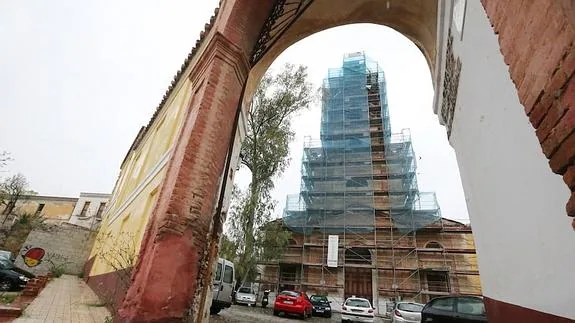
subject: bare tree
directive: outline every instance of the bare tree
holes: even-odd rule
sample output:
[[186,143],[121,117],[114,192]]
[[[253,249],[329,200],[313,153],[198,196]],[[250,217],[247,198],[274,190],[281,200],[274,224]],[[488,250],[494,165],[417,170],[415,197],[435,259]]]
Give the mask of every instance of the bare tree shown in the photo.
[[19,173],[6,178],[0,183],[0,204],[5,206],[5,207],[1,215],[5,215],[2,224],[6,221],[7,216],[12,213],[18,200],[28,193],[28,182],[26,178],[23,174]]

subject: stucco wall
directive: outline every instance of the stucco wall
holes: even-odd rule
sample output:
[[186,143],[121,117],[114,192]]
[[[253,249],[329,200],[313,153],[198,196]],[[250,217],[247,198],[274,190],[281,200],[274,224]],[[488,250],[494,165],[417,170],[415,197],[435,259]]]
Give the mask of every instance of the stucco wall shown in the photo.
[[[110,196],[109,194],[87,193],[80,193],[80,197],[73,211],[69,221],[72,224],[82,226],[87,228],[91,228],[95,227],[98,223],[97,217],[102,217],[104,213],[107,203],[109,202]],[[90,203],[84,215],[81,214],[84,206],[88,202]],[[100,214],[98,216],[98,212],[102,204],[104,204],[103,208]]]
[[[98,237],[90,254],[90,258],[96,256],[99,250],[114,248],[114,243],[104,243],[105,237],[118,238],[123,241],[128,239],[135,249],[137,257],[145,229],[158,197],[159,188],[164,178],[172,147],[175,139],[181,127],[182,119],[191,96],[190,82],[186,81],[174,92],[174,96],[166,102],[167,107],[155,116],[155,120],[150,126],[138,145],[129,152],[123,165],[117,182],[103,217]],[[111,273],[115,269],[107,262],[96,257],[90,270],[89,276],[96,276]]]
[[484,295],[494,299],[570,318],[575,318],[575,281],[572,276],[575,265],[575,234],[568,224],[570,220],[565,214],[565,202],[571,194],[560,177],[552,173],[533,129],[518,98],[516,89],[510,78],[507,67],[500,52],[497,38],[479,1],[468,1],[462,43],[455,35],[454,52],[462,61],[462,69],[452,133],[450,141],[456,152],[471,221],[474,229]]
[[18,200],[12,213],[22,214],[24,213],[33,214],[37,211],[40,204],[45,204],[40,214],[41,214],[47,222],[59,222],[68,220],[70,217],[77,201],[77,198],[73,198],[44,196],[25,196]]
[[64,268],[66,273],[75,275],[81,273],[92,244],[91,231],[81,227],[63,224],[36,229],[30,232],[26,240],[17,257],[15,264],[16,266],[29,271],[35,274],[45,274],[49,272],[51,268],[58,267]]

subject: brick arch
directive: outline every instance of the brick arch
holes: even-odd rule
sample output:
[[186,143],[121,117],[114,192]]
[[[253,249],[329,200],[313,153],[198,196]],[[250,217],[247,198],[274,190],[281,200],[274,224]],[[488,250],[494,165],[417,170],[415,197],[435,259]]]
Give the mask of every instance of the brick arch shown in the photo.
[[[221,0],[220,6],[176,76],[164,100],[169,96],[174,85],[182,79],[189,78],[193,85],[193,96],[186,113],[183,126],[174,147],[152,216],[148,224],[134,272],[133,281],[122,305],[119,319],[123,322],[178,322],[190,314],[194,321],[200,321],[203,311],[206,287],[210,285],[211,270],[210,261],[216,254],[222,219],[217,213],[220,176],[225,170],[228,147],[235,131],[238,112],[261,76],[277,55],[291,44],[311,33],[345,23],[362,22],[386,23],[371,15],[374,11],[364,8],[350,12],[350,19],[328,19],[320,26],[313,26],[313,21],[303,19],[298,21],[311,29],[289,34],[256,61],[253,58],[254,49],[260,44],[261,32],[276,0]],[[573,106],[575,94],[573,40],[573,3],[568,0],[548,1],[536,0],[525,6],[523,1],[481,0],[499,38],[502,52],[518,91],[520,99],[534,127],[553,171],[561,175],[573,192],[575,186],[575,110]],[[406,18],[403,27],[387,23],[414,41],[421,48],[429,62],[435,62],[434,37],[432,50],[426,37],[413,28],[422,24],[413,13],[406,9],[396,14]],[[575,194],[572,194],[567,210],[568,215],[575,216]],[[381,5],[401,3],[395,0],[377,2]],[[428,0],[410,1],[416,6],[422,6]],[[353,3],[374,4],[373,0],[353,1]],[[432,74],[436,71],[430,63]]]
[[[305,38],[319,32],[335,27],[352,24],[363,23],[370,23],[385,26],[393,29],[409,39],[419,48],[425,58],[432,75],[432,81],[435,82],[435,65],[437,53],[436,42],[437,16],[438,0],[392,1],[370,0],[349,1],[345,0],[309,0],[300,2],[309,4],[297,19],[294,19],[293,24],[276,39],[271,40],[263,55],[258,56],[251,69],[246,88],[243,102],[244,106],[248,104],[250,99],[262,76],[277,57],[292,45]],[[276,25],[281,25],[284,21],[276,22]],[[268,19],[267,23],[273,23],[273,20]],[[256,53],[259,48],[256,44]]]

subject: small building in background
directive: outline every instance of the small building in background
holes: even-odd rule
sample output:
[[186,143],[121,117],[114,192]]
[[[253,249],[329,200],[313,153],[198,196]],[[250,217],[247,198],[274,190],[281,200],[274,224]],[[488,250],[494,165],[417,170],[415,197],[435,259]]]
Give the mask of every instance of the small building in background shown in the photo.
[[63,197],[57,196],[27,195],[21,196],[15,204],[9,214],[4,214],[5,206],[0,206],[0,214],[3,214],[0,220],[3,227],[10,226],[22,215],[40,215],[44,219],[44,223],[53,224],[69,223],[90,229],[99,223],[102,214],[110,198],[110,194],[92,193],[86,193],[82,192],[79,197]]
[[[31,195],[24,195],[19,198],[12,209],[8,214],[3,215],[3,226],[10,225],[17,220],[18,216],[25,215],[42,215],[46,223],[55,224],[68,221],[78,200],[78,197],[63,197],[53,196]],[[3,208],[1,213],[5,213]]]
[[82,192],[71,214],[69,221],[69,223],[88,228],[92,228],[98,225],[107,206],[111,196],[111,194],[95,193],[90,193]]

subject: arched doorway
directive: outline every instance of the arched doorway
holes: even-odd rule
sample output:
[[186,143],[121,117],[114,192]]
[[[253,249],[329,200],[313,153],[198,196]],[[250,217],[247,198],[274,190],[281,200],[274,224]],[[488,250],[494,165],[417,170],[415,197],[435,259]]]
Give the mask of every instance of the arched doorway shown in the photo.
[[345,256],[344,260],[345,264],[344,275],[344,299],[348,297],[355,296],[368,299],[373,304],[374,297],[373,296],[372,259],[371,251],[367,248],[357,247],[353,247],[345,250]]
[[[555,235],[541,235],[539,244],[522,239],[519,232],[514,239],[500,239],[508,232],[496,226],[495,217],[502,212],[489,206],[505,206],[506,215],[530,213],[528,224],[499,218],[507,226],[519,223],[528,237],[537,225],[535,216],[568,199],[567,188],[528,210],[519,202],[529,192],[513,190],[513,182],[535,174],[547,188],[559,191],[557,181],[541,173],[541,156],[533,157],[533,135],[527,139],[516,110],[506,111],[507,105],[516,108],[517,95],[537,133],[537,137],[553,171],[563,175],[568,187],[574,189],[575,123],[571,117],[575,82],[573,77],[573,5],[567,1],[540,1],[527,7],[520,1],[483,0],[483,5],[499,37],[502,52],[518,91],[498,102],[484,99],[501,91],[500,85],[509,86],[509,76],[501,58],[491,51],[496,39],[478,2],[452,1],[301,0],[297,1],[222,0],[220,7],[176,77],[159,110],[185,82],[192,96],[167,166],[158,199],[146,231],[132,283],[120,313],[126,321],[175,321],[190,313],[198,321],[202,313],[211,275],[210,263],[216,253],[226,195],[221,189],[220,179],[232,177],[231,162],[239,152],[230,148],[240,143],[241,133],[235,138],[241,107],[246,107],[259,80],[271,62],[286,48],[298,40],[323,29],[344,24],[366,22],[387,25],[402,33],[420,47],[429,64],[436,92],[434,108],[444,124],[458,155],[466,192],[470,197],[471,216],[477,225],[480,267],[487,268],[497,259],[480,250],[498,251],[494,244],[503,243],[512,250],[519,243],[531,243],[539,256],[559,267],[572,268],[569,258],[545,252],[544,248],[568,246],[563,249],[569,255],[574,243],[555,218],[542,220]],[[498,272],[484,269],[488,307],[503,316],[491,318],[491,322],[504,322],[503,317],[535,317],[536,313],[550,313],[564,317],[575,316],[574,310],[557,304],[537,303],[547,297],[544,292],[530,300],[523,298],[521,282],[514,279],[511,271],[505,271],[510,289],[496,290]],[[511,144],[536,172],[524,170],[524,176],[503,177],[518,171],[500,156],[509,156],[503,144],[509,141],[489,136],[489,130],[502,131],[501,122],[522,129],[511,133],[528,148]],[[541,290],[570,289],[554,279],[549,269],[534,264],[529,271],[549,279],[538,286]],[[544,32],[545,39],[558,38],[557,42],[539,42],[537,37],[516,37]],[[508,259],[512,265],[521,265],[527,257],[518,254]],[[497,107],[500,111],[483,111],[477,102]],[[567,205],[567,215],[575,216],[575,201]],[[500,181],[502,191],[493,190],[495,177]],[[550,16],[556,24],[546,29]],[[491,145],[497,148],[490,154],[486,146]],[[485,172],[489,176],[477,177],[478,172]],[[553,217],[558,216],[557,208],[552,208]],[[473,13],[465,23],[466,12]],[[569,292],[562,299],[569,303]],[[513,308],[514,303],[526,310]],[[493,167],[500,162],[504,167]]]

